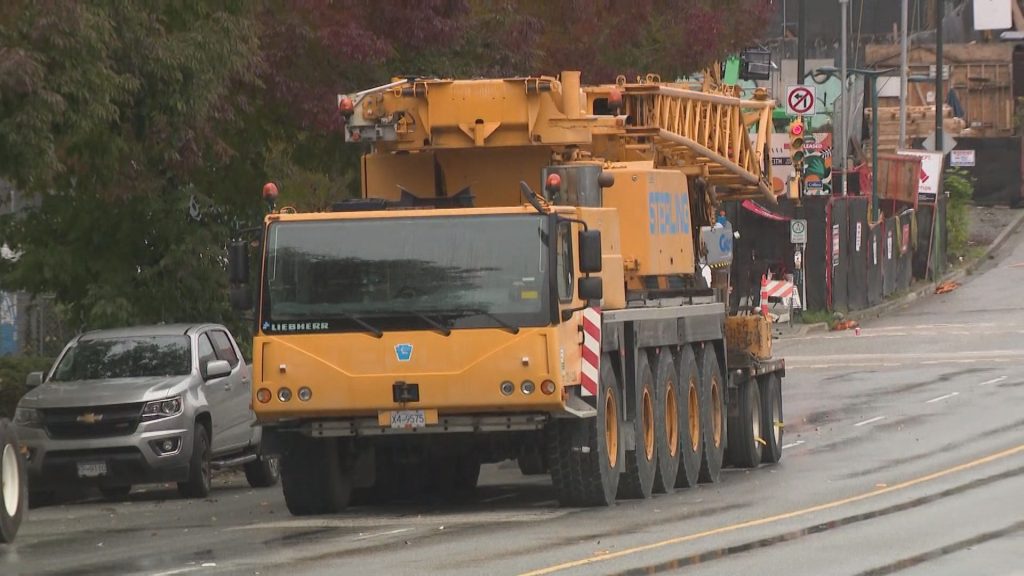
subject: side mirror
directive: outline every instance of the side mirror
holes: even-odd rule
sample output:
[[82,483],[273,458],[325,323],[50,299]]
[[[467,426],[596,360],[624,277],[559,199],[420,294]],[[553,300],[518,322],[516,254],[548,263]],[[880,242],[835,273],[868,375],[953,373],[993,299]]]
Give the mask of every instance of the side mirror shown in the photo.
[[229,245],[229,252],[228,256],[229,262],[229,279],[232,284],[245,284],[249,282],[249,258],[248,243],[245,241],[232,241]]
[[602,272],[602,251],[601,232],[598,230],[579,231],[579,261],[580,272],[585,274]]
[[223,377],[229,375],[231,372],[231,366],[226,360],[212,360],[207,363],[205,379],[208,380]]
[[232,285],[229,289],[229,294],[230,302],[233,308],[238,311],[245,311],[253,309],[253,298],[249,285],[243,284],[241,285]]
[[44,376],[44,372],[32,372],[27,375],[26,382],[26,387],[31,388],[37,387],[42,384]]
[[597,277],[585,277],[578,280],[578,294],[580,299],[588,302],[593,301],[600,301],[603,297],[603,283],[601,278]]

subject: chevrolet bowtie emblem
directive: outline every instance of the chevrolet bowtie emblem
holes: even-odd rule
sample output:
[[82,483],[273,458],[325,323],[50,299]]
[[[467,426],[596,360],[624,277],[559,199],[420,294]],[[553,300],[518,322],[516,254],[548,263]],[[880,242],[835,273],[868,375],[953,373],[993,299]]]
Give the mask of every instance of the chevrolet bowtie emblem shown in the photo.
[[77,422],[87,424],[94,424],[100,422],[103,418],[102,414],[89,413],[85,413],[77,417]]

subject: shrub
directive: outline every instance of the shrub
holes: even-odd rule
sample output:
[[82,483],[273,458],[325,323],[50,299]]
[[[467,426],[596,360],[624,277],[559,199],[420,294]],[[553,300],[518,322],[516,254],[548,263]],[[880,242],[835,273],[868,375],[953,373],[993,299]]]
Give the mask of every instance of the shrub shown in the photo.
[[27,375],[31,372],[48,370],[54,360],[49,358],[33,356],[10,356],[8,357],[0,357],[0,417],[12,418],[17,403],[26,392],[25,383]]

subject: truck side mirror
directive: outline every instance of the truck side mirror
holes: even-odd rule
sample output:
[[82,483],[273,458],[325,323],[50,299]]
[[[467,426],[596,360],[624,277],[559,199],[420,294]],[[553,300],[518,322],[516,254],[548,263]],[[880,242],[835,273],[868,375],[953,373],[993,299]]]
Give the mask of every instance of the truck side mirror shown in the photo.
[[585,277],[578,280],[578,294],[580,299],[588,302],[593,301],[600,301],[603,297],[603,283],[601,278],[597,277]]
[[229,279],[232,284],[245,284],[249,282],[249,258],[248,243],[245,241],[232,241],[229,245]]
[[27,375],[26,382],[26,388],[33,388],[41,385],[44,376],[44,372],[32,372]]
[[602,272],[602,249],[601,232],[598,230],[584,230],[579,232],[579,261],[580,272],[585,274]]

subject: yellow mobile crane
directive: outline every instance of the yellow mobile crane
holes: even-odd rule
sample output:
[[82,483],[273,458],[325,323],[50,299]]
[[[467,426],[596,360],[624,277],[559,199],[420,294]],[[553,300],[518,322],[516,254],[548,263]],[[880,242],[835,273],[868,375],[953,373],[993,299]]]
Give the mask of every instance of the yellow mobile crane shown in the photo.
[[[280,450],[284,496],[292,514],[330,513],[346,507],[354,497],[384,499],[424,489],[463,491],[475,487],[481,464],[515,458],[525,474],[549,473],[562,505],[609,505],[618,498],[640,498],[718,478],[723,464],[751,467],[781,459],[783,360],[772,359],[769,326],[761,316],[727,318],[725,305],[733,235],[728,223],[715,223],[713,207],[719,200],[771,195],[768,150],[771,102],[763,98],[746,101],[711,85],[696,89],[653,79],[582,88],[578,71],[559,76],[471,80],[399,79],[385,86],[338,97],[347,141],[370,145],[362,160],[362,196],[314,214],[274,208],[264,221],[254,346],[254,408],[264,428],[264,443]],[[245,243],[232,248],[232,279],[237,287],[248,279]]]

